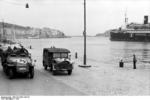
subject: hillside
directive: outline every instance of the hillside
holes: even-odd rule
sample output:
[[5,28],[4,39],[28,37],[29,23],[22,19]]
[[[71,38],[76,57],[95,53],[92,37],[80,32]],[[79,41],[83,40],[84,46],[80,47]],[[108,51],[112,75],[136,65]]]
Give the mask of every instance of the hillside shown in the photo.
[[0,36],[2,36],[3,32],[3,25],[4,27],[4,33],[5,33],[7,38],[13,38],[15,37],[16,39],[25,38],[62,38],[66,37],[64,33],[59,30],[55,29],[52,29],[47,27],[41,28],[37,28],[26,26],[26,27],[24,26],[7,23],[4,23],[4,25],[1,21],[0,23]]

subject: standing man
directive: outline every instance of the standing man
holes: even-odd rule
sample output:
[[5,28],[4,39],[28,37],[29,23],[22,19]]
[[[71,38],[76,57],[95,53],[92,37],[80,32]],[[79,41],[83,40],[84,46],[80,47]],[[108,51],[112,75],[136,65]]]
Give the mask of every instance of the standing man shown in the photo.
[[133,56],[133,69],[136,69],[136,62],[137,62],[135,54]]
[[78,57],[78,55],[76,51],[75,53],[75,59],[79,58]]
[[119,63],[119,67],[124,67],[124,63],[122,59],[121,60]]

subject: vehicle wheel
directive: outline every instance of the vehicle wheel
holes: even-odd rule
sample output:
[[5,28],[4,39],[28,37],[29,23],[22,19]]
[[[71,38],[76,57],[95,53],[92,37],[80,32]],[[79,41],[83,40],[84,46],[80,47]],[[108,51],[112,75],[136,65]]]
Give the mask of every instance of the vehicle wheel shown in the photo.
[[2,66],[4,66],[4,62],[2,62]]
[[31,80],[34,76],[34,68],[32,68],[28,74],[28,76]]
[[7,75],[8,75],[8,71],[4,66],[3,68],[3,72]]
[[6,69],[3,65],[2,68],[3,66],[3,70],[6,74]]
[[9,75],[9,71],[7,70],[10,70],[5,68],[5,72],[7,76]]
[[14,73],[13,69],[9,69],[8,71],[9,79],[12,79],[14,77]]
[[46,66],[45,64],[44,69],[47,70],[47,65]]
[[52,70],[52,74],[55,75],[56,74],[55,70]]
[[72,74],[72,70],[68,70],[68,75],[71,75]]
[[52,73],[53,69],[53,65],[50,65],[50,70]]
[[45,66],[45,62],[43,60],[43,66]]
[[51,71],[54,76],[56,73],[54,69],[53,70],[54,65],[52,65],[50,71],[51,69]]

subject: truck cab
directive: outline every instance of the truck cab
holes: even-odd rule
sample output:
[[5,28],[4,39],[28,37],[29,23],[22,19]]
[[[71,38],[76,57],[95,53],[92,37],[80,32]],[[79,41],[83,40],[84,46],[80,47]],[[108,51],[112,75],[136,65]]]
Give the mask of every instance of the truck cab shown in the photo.
[[72,74],[73,67],[73,63],[71,62],[70,55],[69,56],[70,51],[68,49],[62,48],[58,48],[52,47],[50,48],[44,48],[43,51],[43,65],[45,70],[47,70],[47,68],[50,68],[50,72],[51,70],[54,75],[56,73],[54,72],[61,71],[67,71],[69,76],[70,75]]

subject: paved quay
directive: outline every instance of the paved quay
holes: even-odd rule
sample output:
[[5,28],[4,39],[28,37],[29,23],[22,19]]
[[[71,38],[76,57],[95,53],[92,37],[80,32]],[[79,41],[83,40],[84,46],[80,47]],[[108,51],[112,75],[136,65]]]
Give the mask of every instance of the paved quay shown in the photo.
[[[0,95],[42,95],[46,96],[61,95],[86,95],[83,92],[79,91],[74,88],[73,88],[62,82],[55,79],[49,71],[45,71],[44,69],[38,70],[40,69],[35,69],[35,77],[33,79],[29,79],[23,76],[19,77],[17,77],[14,79],[9,79],[2,70],[2,68],[0,65]],[[67,75],[66,77],[68,77]],[[70,75],[69,77],[71,77]]]

